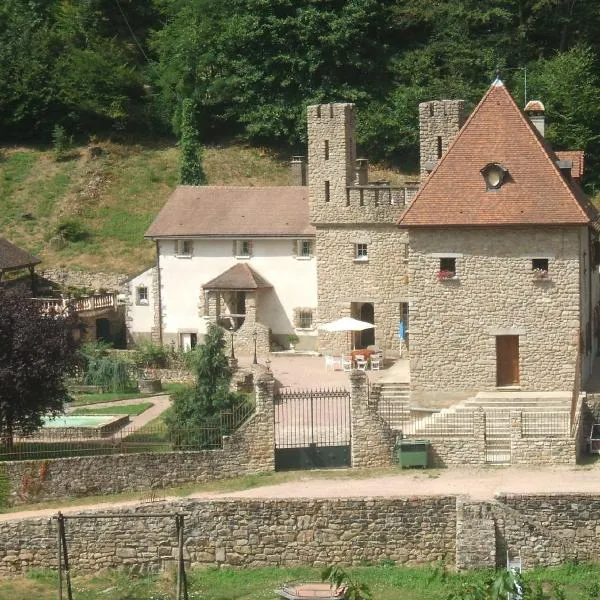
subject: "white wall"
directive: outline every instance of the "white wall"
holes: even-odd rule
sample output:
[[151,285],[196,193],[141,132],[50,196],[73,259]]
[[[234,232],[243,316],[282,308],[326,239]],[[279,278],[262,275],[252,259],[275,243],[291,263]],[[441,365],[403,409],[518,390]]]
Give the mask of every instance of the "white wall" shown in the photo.
[[[127,328],[130,335],[135,336],[141,334],[150,335],[154,322],[154,305],[156,300],[153,288],[153,281],[155,268],[151,267],[142,273],[131,279],[128,284],[127,309]],[[139,304],[137,301],[137,288],[144,285],[148,291],[148,304]]]
[[246,263],[273,286],[273,290],[264,290],[260,295],[258,320],[270,327],[275,335],[294,332],[293,323],[294,308],[317,308],[317,296],[316,261],[314,257],[307,259],[294,257],[294,239],[253,239],[252,258],[236,258],[233,254],[233,239],[194,239],[193,244],[193,255],[188,258],[176,256],[176,242],[172,240],[159,241],[163,313],[163,333],[168,336],[176,336],[179,331],[197,331],[199,335],[206,333],[206,321],[200,314],[202,285],[213,279],[237,263]]

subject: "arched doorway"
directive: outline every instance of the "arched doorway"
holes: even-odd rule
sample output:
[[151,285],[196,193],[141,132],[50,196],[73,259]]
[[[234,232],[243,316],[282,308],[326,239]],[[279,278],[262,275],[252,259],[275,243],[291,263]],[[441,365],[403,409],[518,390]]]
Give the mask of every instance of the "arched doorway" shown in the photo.
[[[370,345],[374,345],[375,341],[375,331],[373,327],[369,329],[366,329],[360,332],[359,339],[359,348],[365,348]],[[363,303],[360,308],[360,313],[359,320],[374,324],[374,307],[373,303]]]

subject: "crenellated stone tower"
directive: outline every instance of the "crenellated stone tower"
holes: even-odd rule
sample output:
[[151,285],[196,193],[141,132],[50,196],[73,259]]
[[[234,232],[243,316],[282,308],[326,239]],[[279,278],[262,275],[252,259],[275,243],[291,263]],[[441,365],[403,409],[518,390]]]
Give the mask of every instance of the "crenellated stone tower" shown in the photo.
[[464,123],[466,118],[463,100],[437,100],[419,103],[420,143],[420,172],[422,178],[426,177],[435,167],[438,161],[446,150]]
[[[408,306],[407,283],[408,236],[396,228],[396,221],[418,188],[416,184],[393,187],[387,182],[368,182],[368,160],[356,158],[355,111],[354,104],[338,103],[311,106],[307,110],[308,132],[308,175],[311,223],[316,227],[316,246],[318,289],[318,321],[322,323],[347,316],[374,323],[376,327],[354,335],[354,342],[359,348],[374,344],[390,353],[400,353],[401,345],[397,334],[401,316]],[[330,334],[319,332],[319,348],[321,352],[338,354],[348,349],[347,334]]]

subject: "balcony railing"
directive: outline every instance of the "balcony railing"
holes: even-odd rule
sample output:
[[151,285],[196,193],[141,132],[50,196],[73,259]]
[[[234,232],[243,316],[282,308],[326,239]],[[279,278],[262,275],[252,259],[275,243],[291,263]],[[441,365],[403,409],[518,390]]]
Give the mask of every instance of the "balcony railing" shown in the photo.
[[78,313],[89,311],[108,309],[116,309],[117,305],[117,293],[110,293],[108,294],[98,294],[77,298],[33,298],[34,302],[38,303],[42,312],[47,313],[53,312],[57,314],[64,313],[69,307]]

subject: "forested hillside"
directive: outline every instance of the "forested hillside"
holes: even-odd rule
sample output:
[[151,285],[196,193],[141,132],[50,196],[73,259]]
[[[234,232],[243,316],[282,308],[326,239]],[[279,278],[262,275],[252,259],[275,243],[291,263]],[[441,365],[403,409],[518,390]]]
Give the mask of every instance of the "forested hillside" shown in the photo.
[[599,178],[600,90],[598,56],[600,52],[600,3],[596,0],[20,0],[4,0],[0,5],[0,124],[3,142],[48,141],[56,124],[86,142],[89,135],[151,137],[177,130],[182,100],[191,98],[202,137],[209,142],[233,135],[251,143],[290,148],[299,147],[304,135],[304,107],[309,103],[346,100],[357,103],[360,113],[359,141],[363,153],[376,160],[413,161],[417,150],[417,102],[431,98],[464,97],[472,106],[491,82],[497,69],[522,104],[527,80],[527,98],[540,98],[546,105],[549,123],[548,136],[557,148],[585,148],[592,171],[588,184]]

